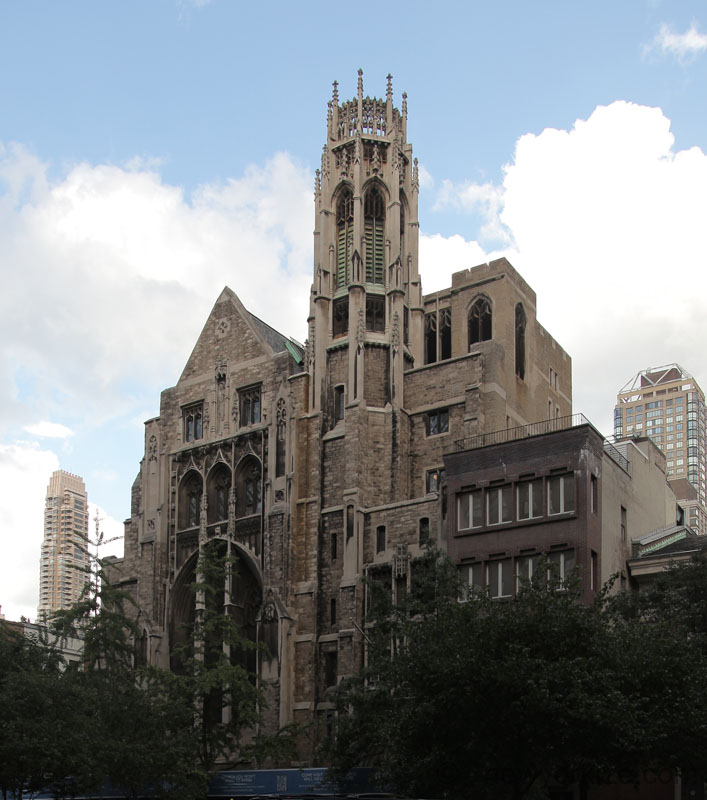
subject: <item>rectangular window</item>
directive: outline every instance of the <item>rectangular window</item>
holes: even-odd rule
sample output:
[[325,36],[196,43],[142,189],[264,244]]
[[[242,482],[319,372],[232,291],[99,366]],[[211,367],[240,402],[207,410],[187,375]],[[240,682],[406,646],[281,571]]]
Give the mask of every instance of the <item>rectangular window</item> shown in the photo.
[[366,294],[366,330],[374,332],[385,332],[385,299],[383,296]]
[[516,578],[517,588],[520,588],[523,582],[531,581],[537,569],[541,556],[539,555],[532,555],[530,556],[523,556],[516,559]]
[[386,530],[385,526],[378,526],[376,532],[376,552],[379,553],[385,552],[386,548]]
[[203,438],[203,404],[199,403],[183,409],[184,435],[184,441],[189,442],[199,440]]
[[325,683],[326,687],[331,687],[336,685],[337,681],[338,662],[337,651],[335,650],[332,650],[325,652]]
[[488,583],[489,593],[492,598],[510,597],[512,593],[513,579],[511,558],[497,561],[488,562]]
[[335,421],[343,420],[344,418],[345,397],[344,386],[336,386],[334,389],[334,417]]
[[620,512],[621,520],[620,524],[621,526],[621,541],[625,543],[627,540],[627,512],[625,507],[621,506],[621,514]]
[[548,561],[550,568],[551,576],[553,572],[558,579],[563,582],[567,581],[571,577],[575,564],[575,557],[573,549],[568,551],[553,552],[549,554]]
[[428,412],[426,419],[427,435],[430,436],[445,433],[449,431],[449,413],[448,409],[440,409],[429,413]]
[[460,568],[462,573],[462,580],[469,589],[474,588],[481,590],[485,589],[484,574],[484,564],[480,562],[475,564],[464,565]]
[[596,475],[591,475],[590,498],[590,509],[592,513],[597,513],[598,507],[598,479]]
[[512,521],[512,512],[513,494],[511,485],[490,488],[486,490],[487,508],[487,524],[492,525],[504,523]]
[[348,296],[334,301],[332,307],[332,332],[334,337],[345,335],[348,333],[348,324],[349,320],[348,307]]
[[331,561],[336,560],[338,556],[338,534],[334,531],[331,535]]
[[566,475],[552,476],[547,480],[548,494],[548,515],[554,515],[571,512],[575,510],[575,481],[574,474],[572,473]]
[[430,535],[430,531],[429,518],[425,517],[420,519],[419,523],[418,542],[420,546],[425,546],[429,541]]
[[429,493],[439,491],[445,476],[445,469],[436,468],[438,469],[429,470],[426,475],[426,492]]
[[541,517],[543,513],[542,496],[542,478],[530,481],[525,481],[517,484],[516,488],[517,506],[517,517],[519,520],[536,518]]
[[590,578],[590,588],[595,591],[597,590],[598,586],[598,556],[596,552],[592,550],[591,553]]
[[482,491],[480,489],[461,493],[457,497],[457,526],[458,530],[463,530],[481,527],[483,523],[482,500]]
[[257,386],[239,390],[240,418],[240,428],[254,424],[259,423],[261,419],[261,386]]
[[331,597],[330,602],[330,625],[335,627],[337,620],[336,599]]

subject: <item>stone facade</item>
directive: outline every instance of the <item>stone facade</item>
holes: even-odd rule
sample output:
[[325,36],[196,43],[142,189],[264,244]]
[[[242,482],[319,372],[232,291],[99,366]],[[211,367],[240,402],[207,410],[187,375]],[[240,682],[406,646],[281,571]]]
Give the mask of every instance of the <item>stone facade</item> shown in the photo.
[[424,297],[418,271],[418,167],[407,139],[407,99],[394,108],[391,78],[383,100],[364,96],[361,73],[355,99],[340,103],[336,83],[327,116],[327,137],[315,182],[314,264],[307,341],[304,346],[278,333],[248,312],[229,288],[222,291],[176,386],[162,392],[160,415],[145,425],[145,453],[133,490],[131,516],[126,522],[125,558],[113,565],[121,583],[135,595],[151,661],[166,666],[183,624],[193,616],[194,600],[189,591],[200,546],[217,538],[241,564],[233,588],[232,610],[249,634],[266,642],[271,655],[256,666],[269,702],[264,724],[271,728],[291,722],[315,723],[301,759],[305,763],[332,708],[331,689],[342,677],[358,670],[364,661],[364,579],[371,570],[409,586],[412,566],[429,540],[440,541],[446,512],[443,454],[456,442],[481,432],[571,414],[571,360],[536,320],[535,294],[505,258],[454,274],[450,289]]

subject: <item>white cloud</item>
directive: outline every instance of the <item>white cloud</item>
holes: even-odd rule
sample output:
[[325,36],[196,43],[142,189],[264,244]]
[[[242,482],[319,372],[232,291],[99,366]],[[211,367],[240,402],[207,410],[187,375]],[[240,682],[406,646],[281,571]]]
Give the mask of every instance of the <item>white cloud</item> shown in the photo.
[[72,419],[74,428],[91,418],[94,423],[127,410],[136,400],[130,386],[139,385],[155,394],[175,381],[213,303],[225,284],[230,285],[250,310],[288,335],[303,336],[311,271],[311,175],[284,154],[277,154],[265,166],[251,167],[241,179],[201,187],[190,200],[180,188],[165,184],[157,173],[135,165],[130,170],[114,166],[78,164],[61,180],[49,184],[44,166],[21,147],[9,146],[0,151],[0,258],[5,274],[0,310],[3,350],[0,356],[0,373],[8,377],[0,408],[5,427],[32,424],[37,418]]
[[43,535],[44,501],[50,475],[60,466],[57,454],[28,443],[18,443],[11,445],[0,445],[0,483],[3,489],[0,507],[0,604],[7,619],[18,620],[22,615],[35,620],[38,603],[40,547]]
[[[707,156],[697,148],[675,152],[669,121],[660,110],[617,101],[607,107],[598,107],[587,120],[578,120],[571,130],[548,129],[537,135],[527,134],[518,140],[513,162],[507,166],[500,192],[500,223],[509,231],[515,246],[505,253],[538,294],[538,318],[573,358],[575,410],[586,414],[604,433],[610,433],[616,392],[641,368],[678,361],[704,385],[707,381],[707,357],[703,344],[707,337],[707,225]],[[421,262],[427,271],[430,248],[434,250],[434,289],[449,284],[449,272],[458,269],[464,253],[487,260],[477,243],[425,236],[421,242]],[[475,193],[466,185],[459,188],[459,198],[446,201],[463,203]],[[423,270],[423,289],[428,290],[427,272]]]
[[434,207],[437,211],[449,207],[461,209],[470,214],[476,214],[481,218],[482,222],[480,233],[481,240],[507,245],[511,244],[509,232],[502,224],[500,214],[503,203],[503,192],[502,188],[490,182],[480,184],[469,181],[456,184],[446,179],[437,194]]
[[679,60],[685,60],[695,56],[707,50],[707,34],[700,33],[694,22],[685,33],[680,34],[673,31],[669,25],[663,23],[654,40],[645,48],[645,52],[657,51],[674,56]]
[[33,435],[43,438],[57,438],[62,439],[67,438],[73,435],[73,431],[66,426],[59,423],[55,423],[48,421],[40,421],[40,422],[26,426],[24,430]]

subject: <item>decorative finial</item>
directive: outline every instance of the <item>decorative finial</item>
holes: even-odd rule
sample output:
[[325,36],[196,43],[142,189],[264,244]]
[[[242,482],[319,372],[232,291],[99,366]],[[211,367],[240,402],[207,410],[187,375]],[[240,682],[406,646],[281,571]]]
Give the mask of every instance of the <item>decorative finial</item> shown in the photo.
[[412,184],[413,190],[419,193],[419,177],[418,160],[416,156],[413,161],[414,166],[413,167]]
[[321,191],[321,183],[320,176],[321,174],[319,169],[315,169],[315,182],[314,193],[315,199],[320,195]]
[[323,178],[328,178],[329,174],[329,153],[327,145],[325,144],[322,150],[322,154],[321,173]]
[[363,71],[360,67],[358,70],[358,94],[359,98],[363,98]]
[[387,84],[386,101],[392,102],[392,74],[388,73],[387,78]]
[[358,166],[361,162],[361,149],[362,151],[361,135],[360,128],[356,133],[354,152],[354,164]]
[[334,105],[338,105],[338,81],[335,80],[332,85],[333,85],[333,93],[332,102]]
[[407,116],[407,93],[403,91],[402,98],[402,114],[405,119]]

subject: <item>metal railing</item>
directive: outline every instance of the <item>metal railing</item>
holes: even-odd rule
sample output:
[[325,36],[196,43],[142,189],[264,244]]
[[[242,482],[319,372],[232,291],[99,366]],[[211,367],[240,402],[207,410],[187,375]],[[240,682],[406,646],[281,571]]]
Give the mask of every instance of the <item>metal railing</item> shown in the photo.
[[[451,452],[456,452],[500,444],[555,432],[585,425],[595,426],[581,413],[560,417],[516,427],[493,431],[454,441]],[[604,451],[610,457],[622,468],[628,472],[629,467],[628,459],[615,447],[608,440],[604,439]]]

